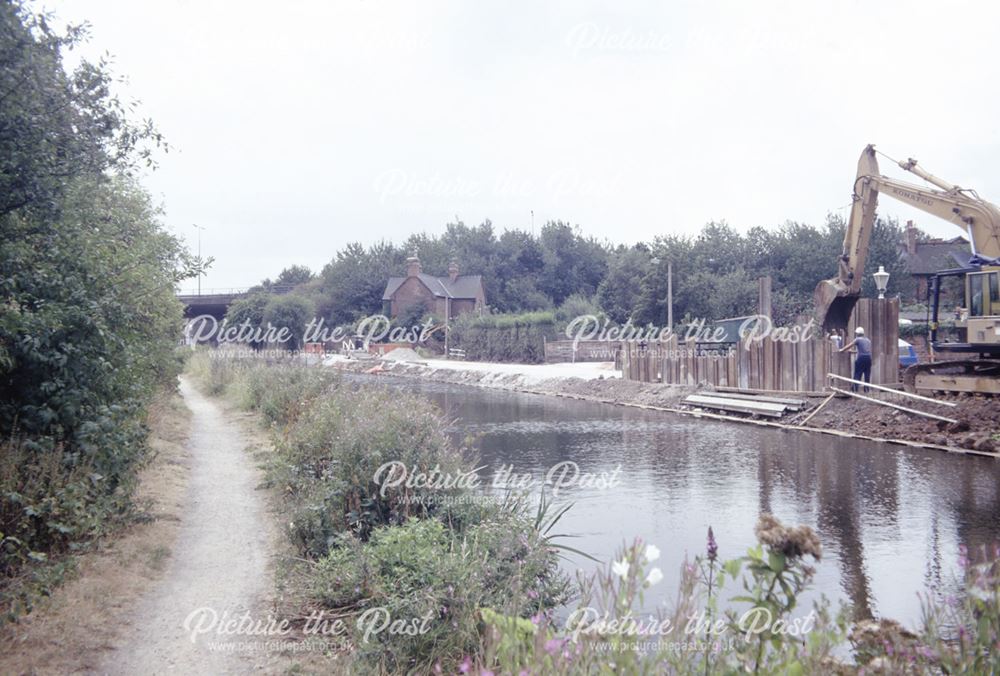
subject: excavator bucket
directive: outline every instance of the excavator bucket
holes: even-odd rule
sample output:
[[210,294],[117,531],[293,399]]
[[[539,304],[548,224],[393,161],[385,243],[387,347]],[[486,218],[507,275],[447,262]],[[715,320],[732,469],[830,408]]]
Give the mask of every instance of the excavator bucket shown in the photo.
[[816,309],[816,318],[817,324],[821,325],[826,334],[832,331],[846,329],[859,295],[848,293],[836,279],[822,280],[814,292],[814,302]]
[[853,190],[853,201],[849,220],[846,227],[842,254],[838,261],[838,276],[820,282],[814,293],[814,310],[817,322],[827,331],[846,328],[860,293],[862,276],[874,222],[878,191],[867,178],[880,175],[873,145],[867,145],[859,160],[857,174]]

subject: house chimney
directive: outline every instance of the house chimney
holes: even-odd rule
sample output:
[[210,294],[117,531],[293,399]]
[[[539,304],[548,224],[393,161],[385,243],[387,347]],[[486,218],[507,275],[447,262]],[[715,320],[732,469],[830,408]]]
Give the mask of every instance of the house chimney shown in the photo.
[[448,274],[451,281],[454,283],[459,275],[459,269],[457,261],[453,260],[449,263]]
[[406,272],[407,277],[414,277],[420,274],[422,269],[420,261],[415,251],[414,254],[406,260],[407,265]]
[[917,229],[914,225],[912,220],[908,220],[906,225],[905,234],[906,250],[908,255],[912,256],[916,254],[917,242]]

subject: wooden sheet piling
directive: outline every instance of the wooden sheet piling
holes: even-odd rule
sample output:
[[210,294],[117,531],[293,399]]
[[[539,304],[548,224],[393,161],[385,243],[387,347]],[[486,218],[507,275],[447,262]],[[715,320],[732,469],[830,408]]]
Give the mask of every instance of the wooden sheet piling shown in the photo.
[[[715,387],[735,387],[742,391],[757,390],[810,393],[822,390],[828,373],[846,376],[851,375],[851,354],[837,352],[832,340],[815,326],[803,322],[793,327],[773,327],[768,335],[730,336],[736,342],[714,343],[679,340],[676,335],[669,340],[644,346],[626,340],[621,346],[624,379],[696,386],[704,384]],[[891,386],[898,382],[898,299],[860,299],[845,339],[850,340],[855,326],[864,326],[873,343],[872,382]],[[797,329],[803,333],[788,333]]]

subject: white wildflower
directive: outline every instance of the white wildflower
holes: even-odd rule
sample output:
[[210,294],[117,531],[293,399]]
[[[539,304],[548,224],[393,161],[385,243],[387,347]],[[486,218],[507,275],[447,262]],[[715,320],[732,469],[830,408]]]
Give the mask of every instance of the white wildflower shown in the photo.
[[625,558],[620,561],[616,561],[612,563],[612,572],[623,579],[626,579],[628,574],[629,568],[629,563]]
[[651,586],[656,584],[663,580],[663,576],[661,570],[657,567],[652,568],[647,576],[646,581],[647,585]]

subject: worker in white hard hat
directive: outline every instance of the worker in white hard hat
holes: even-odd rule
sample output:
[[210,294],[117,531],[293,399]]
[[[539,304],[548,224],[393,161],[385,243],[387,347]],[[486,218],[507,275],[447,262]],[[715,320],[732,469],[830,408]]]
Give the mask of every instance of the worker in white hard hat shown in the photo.
[[[855,338],[849,343],[839,350],[840,353],[846,351],[854,347],[856,352],[853,375],[855,381],[863,381],[870,384],[871,378],[872,356],[872,344],[870,339],[866,337],[863,327],[858,326],[855,330]],[[855,392],[859,389],[857,383],[852,383],[851,390]],[[870,390],[866,384],[863,390],[867,393]]]

